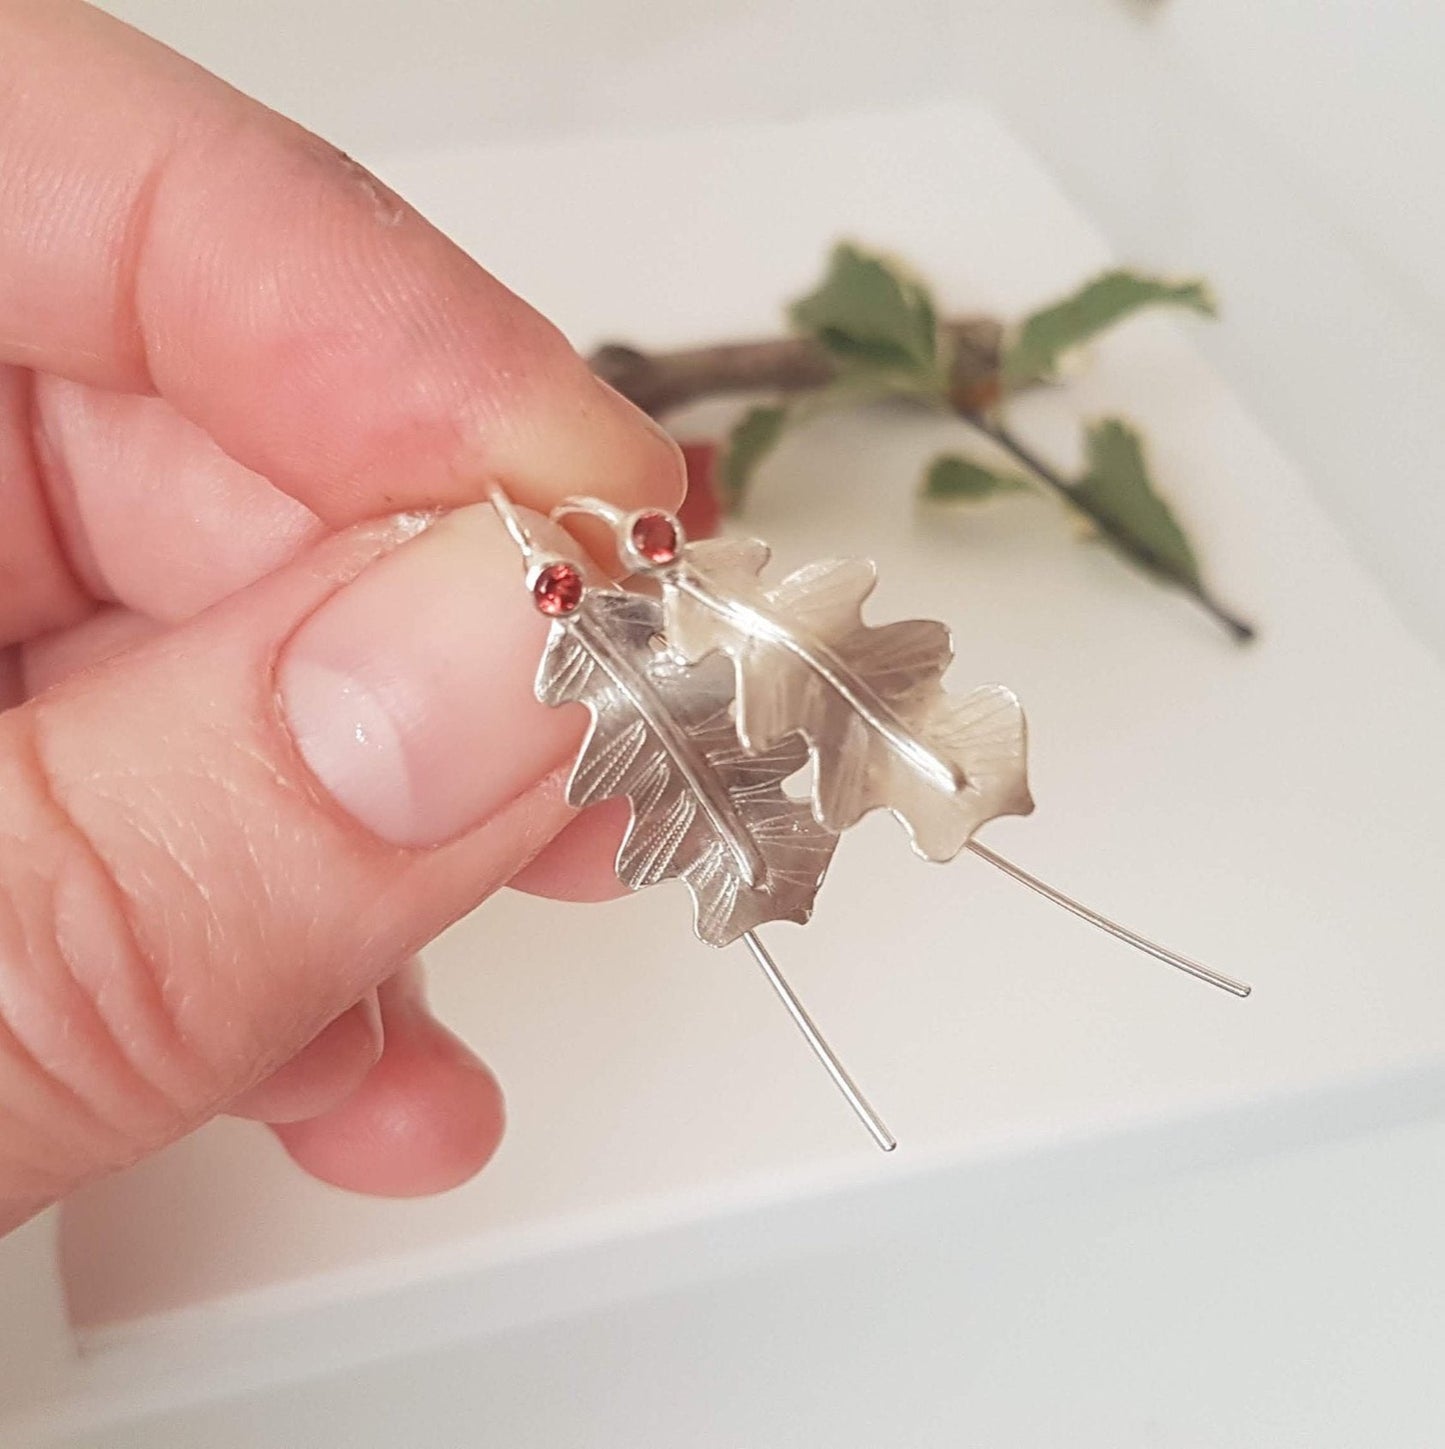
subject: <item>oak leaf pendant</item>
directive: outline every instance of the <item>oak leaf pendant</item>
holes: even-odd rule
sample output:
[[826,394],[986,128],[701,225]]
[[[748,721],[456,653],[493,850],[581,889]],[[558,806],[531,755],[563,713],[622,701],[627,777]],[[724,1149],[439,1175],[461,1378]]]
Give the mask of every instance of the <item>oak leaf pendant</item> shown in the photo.
[[567,802],[579,809],[608,798],[627,797],[633,814],[616,861],[618,877],[632,891],[673,877],[684,881],[693,895],[696,933],[707,944],[722,947],[769,920],[807,921],[839,835],[816,818],[808,803],[788,797],[782,783],[808,763],[808,745],[797,733],[782,734],[757,751],[742,746],[733,717],[734,673],[728,659],[715,655],[690,664],[657,646],[664,627],[663,610],[654,598],[591,587],[575,611],[553,622],[538,671],[535,694],[548,706],[580,701],[592,713],[592,722],[567,787]]
[[825,560],[802,567],[772,586],[759,578],[770,551],[759,541],[717,539],[688,544],[661,574],[668,643],[683,659],[698,662],[717,650],[733,659],[738,684],[737,730],[748,750],[767,751],[791,732],[801,732],[813,747],[815,816],[830,830],[841,833],[873,809],[888,808],[906,825],[917,853],[934,862],[953,858],[982,824],[1003,814],[1029,814],[1033,806],[1026,779],[1026,728],[1022,709],[1014,693],[1001,685],[985,685],[958,697],[945,692],[941,680],[953,657],[949,631],[940,622],[916,620],[869,627],[860,612],[877,579],[872,562]]

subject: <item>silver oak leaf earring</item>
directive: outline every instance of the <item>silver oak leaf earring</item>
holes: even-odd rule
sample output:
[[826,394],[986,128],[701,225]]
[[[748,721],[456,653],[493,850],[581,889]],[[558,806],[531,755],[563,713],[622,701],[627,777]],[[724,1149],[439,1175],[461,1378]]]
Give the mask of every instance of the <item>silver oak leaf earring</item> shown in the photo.
[[1022,709],[1012,691],[991,684],[954,698],[940,682],[953,656],[948,630],[932,620],[866,626],[860,611],[877,578],[871,561],[825,561],[809,564],[770,586],[759,577],[771,552],[757,540],[712,539],[689,544],[675,516],[652,508],[628,513],[603,500],[577,496],[554,509],[554,519],[582,513],[604,519],[613,527],[624,564],[661,582],[666,641],[682,660],[692,663],[720,653],[731,660],[736,675],[738,736],[748,750],[766,750],[791,730],[803,734],[812,748],[814,818],[839,833],[874,808],[887,808],[905,824],[917,853],[929,861],[948,861],[965,848],[1056,904],[1165,963],[1243,998],[1250,986],[1151,941],[1059,891],[972,838],[978,827],[1003,814],[1028,814],[1034,806],[1026,782],[1026,734]]
[[581,702],[592,721],[565,790],[568,803],[579,810],[605,799],[626,797],[632,814],[615,862],[620,881],[632,891],[672,878],[683,880],[693,897],[695,934],[705,943],[720,948],[741,938],[831,1077],[881,1148],[891,1151],[897,1143],[836,1057],[758,936],[757,927],[777,919],[805,923],[838,841],[838,832],[816,818],[808,803],[787,796],[782,783],[808,763],[808,744],[794,732],[755,750],[743,747],[734,724],[735,690],[732,664],[720,654],[692,663],[659,646],[665,626],[662,605],[644,595],[587,584],[576,562],[538,550],[505,492],[491,490],[493,505],[523,557],[526,583],[536,608],[552,621],[536,678],[535,695],[549,707]]

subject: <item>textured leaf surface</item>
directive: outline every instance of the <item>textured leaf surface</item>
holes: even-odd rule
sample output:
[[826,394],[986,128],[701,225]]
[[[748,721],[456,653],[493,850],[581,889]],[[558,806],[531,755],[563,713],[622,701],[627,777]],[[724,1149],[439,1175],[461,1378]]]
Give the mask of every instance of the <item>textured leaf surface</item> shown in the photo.
[[731,510],[740,506],[756,468],[774,448],[784,432],[787,421],[787,409],[776,405],[760,405],[752,408],[744,415],[731,432],[724,456],[722,478],[727,505]]
[[670,646],[687,659],[703,659],[716,650],[730,655],[737,669],[737,729],[750,750],[766,751],[797,730],[814,746],[814,812],[829,829],[840,833],[874,808],[889,808],[908,826],[916,850],[930,860],[949,860],[987,819],[1033,809],[1026,782],[1024,719],[1016,696],[1001,686],[984,686],[958,698],[945,692],[940,681],[953,656],[948,631],[935,621],[904,621],[871,628],[861,619],[861,606],[876,582],[872,564],[864,561],[826,561],[810,564],[770,587],[759,578],[769,553],[759,542],[719,539],[688,545],[683,569],[664,584]]
[[845,242],[834,248],[826,276],[816,291],[794,303],[789,314],[795,326],[817,339],[829,351],[844,372],[890,374],[895,380],[906,378],[917,388],[941,393],[944,385],[935,308],[928,290],[899,265]]
[[1030,484],[1019,475],[988,468],[970,459],[954,455],[946,455],[936,458],[930,465],[923,483],[923,494],[931,500],[950,502],[980,502],[1001,494],[1029,490]]
[[734,678],[730,662],[718,655],[691,666],[653,646],[663,627],[662,608],[655,599],[616,591],[592,590],[571,620],[554,624],[539,668],[536,696],[549,706],[579,701],[592,712],[593,722],[568,785],[567,801],[579,809],[607,798],[626,797],[632,804],[632,819],[617,856],[617,873],[634,890],[672,878],[683,879],[693,894],[697,935],[708,944],[722,946],[769,920],[807,921],[838,836],[817,821],[807,802],[789,799],[781,784],[808,762],[807,744],[795,734],[754,755],[742,749],[732,717]]
[[1071,491],[1091,508],[1117,543],[1126,545],[1132,558],[1151,572],[1171,582],[1197,587],[1201,582],[1198,561],[1187,538],[1165,500],[1155,491],[1147,470],[1139,435],[1119,419],[1107,419],[1091,427],[1087,436],[1087,465],[1085,475]]
[[1012,344],[1006,349],[1003,368],[1006,382],[1013,385],[1053,375],[1065,353],[1085,343],[1127,317],[1147,307],[1163,305],[1179,306],[1212,317],[1217,307],[1208,286],[1200,280],[1174,282],[1116,269],[1091,280],[1074,294],[1033,314],[1022,324]]

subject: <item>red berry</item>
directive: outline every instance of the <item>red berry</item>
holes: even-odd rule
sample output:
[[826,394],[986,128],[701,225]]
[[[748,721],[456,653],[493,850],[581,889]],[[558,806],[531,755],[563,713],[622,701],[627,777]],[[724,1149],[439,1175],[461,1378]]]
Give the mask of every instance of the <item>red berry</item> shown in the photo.
[[680,443],[687,470],[687,494],[677,514],[688,538],[701,539],[714,536],[720,527],[722,510],[717,480],[718,444],[710,441]]

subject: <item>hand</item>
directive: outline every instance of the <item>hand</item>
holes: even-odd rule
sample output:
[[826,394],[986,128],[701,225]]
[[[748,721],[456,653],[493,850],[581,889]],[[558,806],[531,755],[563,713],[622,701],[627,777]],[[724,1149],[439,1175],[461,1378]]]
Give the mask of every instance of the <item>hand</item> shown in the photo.
[[[420,946],[518,871],[568,821],[559,780],[580,728],[570,711],[547,711],[530,696],[543,625],[525,597],[517,554],[479,498],[492,478],[539,511],[569,492],[609,490],[618,503],[675,506],[682,484],[676,449],[638,413],[598,383],[558,333],[348,158],[163,48],[72,0],[0,0],[0,499],[0,1080],[0,1230],[90,1178],[150,1152],[224,1109],[271,1121],[293,1157],[323,1178],[367,1191],[406,1193],[454,1185],[486,1161],[501,1134],[501,1099],[489,1074],[425,1010],[410,958]],[[586,825],[530,874],[533,887],[585,895]]]

